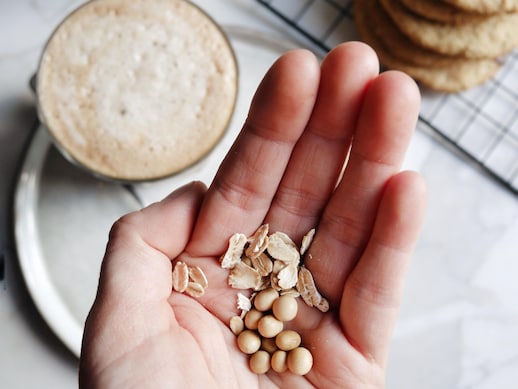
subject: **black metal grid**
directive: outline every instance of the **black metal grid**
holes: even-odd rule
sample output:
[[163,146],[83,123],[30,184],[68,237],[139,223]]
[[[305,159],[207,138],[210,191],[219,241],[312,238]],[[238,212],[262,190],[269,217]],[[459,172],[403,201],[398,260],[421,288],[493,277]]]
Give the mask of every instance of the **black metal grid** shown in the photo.
[[[518,50],[506,57],[502,68],[494,78],[485,84],[460,93],[450,94],[436,93],[422,89],[422,106],[419,120],[442,138],[514,193],[518,195]],[[337,44],[346,40],[358,39],[352,9],[353,0],[256,0],[324,52],[328,51]]]

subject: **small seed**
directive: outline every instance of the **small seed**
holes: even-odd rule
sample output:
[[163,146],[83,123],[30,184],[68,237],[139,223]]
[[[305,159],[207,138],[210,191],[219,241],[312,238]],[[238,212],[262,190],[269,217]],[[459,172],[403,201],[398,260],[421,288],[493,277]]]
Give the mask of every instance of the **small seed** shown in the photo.
[[270,354],[263,350],[259,350],[252,355],[249,362],[250,368],[254,373],[259,374],[263,374],[267,373],[270,368]]
[[199,298],[203,296],[205,292],[205,290],[199,283],[190,281],[189,280],[187,288],[185,289],[185,293],[186,293],[192,297]]
[[268,224],[264,224],[258,228],[258,229],[248,240],[250,243],[248,247],[245,252],[246,256],[252,259],[256,258],[264,252],[268,244],[268,232],[269,228]]
[[278,350],[273,353],[273,354],[271,358],[271,366],[274,371],[278,373],[282,373],[286,371],[288,369],[287,364],[287,352],[282,350]]
[[296,317],[298,310],[298,305],[296,299],[293,297],[288,295],[284,295],[275,300],[272,306],[272,310],[275,317],[279,320],[284,322],[292,320]]
[[300,250],[300,254],[303,256],[311,244],[315,234],[315,229],[312,229],[303,237]]
[[258,324],[258,328],[259,334],[267,338],[272,338],[279,334],[283,329],[283,322],[279,321],[272,315],[265,315],[259,320]]
[[246,313],[247,312],[251,309],[252,305],[250,300],[248,297],[241,293],[238,293],[237,296],[237,305],[238,309]]
[[237,263],[241,262],[241,257],[243,253],[245,244],[247,243],[247,236],[241,233],[236,233],[229,238],[229,245],[226,253],[221,256],[220,260],[222,268],[229,269],[233,268]]
[[251,330],[255,330],[258,328],[258,324],[259,320],[263,317],[263,313],[255,309],[251,309],[246,315],[244,319],[245,324],[246,328]]
[[267,250],[271,257],[278,260],[296,265],[298,265],[300,259],[300,255],[298,249],[294,243],[288,235],[282,232],[274,232],[269,238]]
[[300,375],[304,375],[308,373],[311,369],[313,364],[313,358],[311,352],[307,349],[303,347],[299,347],[288,352],[287,361],[288,370],[294,374]]
[[272,354],[279,349],[277,347],[275,338],[262,338],[261,341],[261,348],[271,354]]
[[318,291],[316,287],[314,279],[311,272],[306,267],[302,266],[299,270],[297,283],[296,287],[305,303],[310,307],[319,305],[323,297],[321,295]]
[[252,258],[251,259],[252,266],[257,270],[262,277],[268,276],[271,273],[273,269],[273,263],[272,261],[265,253],[261,253],[258,257]]
[[255,308],[260,311],[267,311],[271,309],[274,302],[279,296],[278,292],[272,288],[268,288],[259,292],[255,297],[253,303]]
[[277,283],[280,288],[284,290],[290,289],[296,286],[298,279],[298,267],[294,264],[289,264],[283,268],[277,275]]
[[260,275],[257,270],[249,266],[242,262],[238,262],[231,270],[229,276],[227,280],[230,286],[236,289],[255,289],[261,284],[262,280]]
[[172,272],[173,289],[178,292],[183,293],[187,288],[189,280],[189,270],[187,264],[181,261],[177,261]]
[[290,351],[300,346],[301,340],[301,336],[296,332],[292,330],[284,330],[279,333],[275,338],[275,342],[278,348],[285,351]]
[[243,353],[248,354],[252,354],[259,350],[261,345],[261,339],[259,335],[255,332],[250,330],[244,330],[238,335],[237,339],[237,343],[239,348]]
[[329,304],[328,300],[323,297],[322,297],[320,301],[316,306],[316,308],[320,310],[320,311],[324,313],[328,311],[329,311]]
[[232,332],[236,335],[237,335],[243,331],[244,329],[244,324],[243,319],[239,316],[233,316],[230,320],[229,326]]
[[192,280],[197,283],[200,284],[205,290],[208,286],[208,281],[205,274],[202,269],[198,266],[191,266],[193,267],[189,267],[189,274]]

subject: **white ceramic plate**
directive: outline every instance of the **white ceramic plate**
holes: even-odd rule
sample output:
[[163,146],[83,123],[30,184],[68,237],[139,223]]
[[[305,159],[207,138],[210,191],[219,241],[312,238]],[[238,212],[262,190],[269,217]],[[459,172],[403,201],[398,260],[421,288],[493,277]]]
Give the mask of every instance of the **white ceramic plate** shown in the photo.
[[285,51],[294,48],[296,44],[237,27],[225,27],[226,31],[235,50],[239,66],[239,94],[233,119],[224,137],[211,153],[197,164],[170,178],[152,183],[140,184],[130,188],[96,179],[66,161],[53,146],[44,128],[37,129],[29,147],[17,183],[14,207],[15,236],[19,262],[29,291],[38,309],[48,324],[60,339],[78,357],[80,353],[83,325],[96,292],[99,270],[110,227],[117,218],[124,214],[161,198],[176,188],[193,180],[202,180],[209,184],[216,171],[217,167],[239,131],[244,120],[253,94],[266,70]]

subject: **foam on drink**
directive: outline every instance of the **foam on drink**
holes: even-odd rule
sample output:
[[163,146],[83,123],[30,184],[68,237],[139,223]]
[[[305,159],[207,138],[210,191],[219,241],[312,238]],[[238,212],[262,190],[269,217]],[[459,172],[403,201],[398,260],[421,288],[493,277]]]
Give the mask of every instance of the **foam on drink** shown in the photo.
[[180,0],[96,0],[85,4],[64,20],[51,37],[42,56],[37,76],[37,91],[39,115],[61,150],[73,161],[102,176],[119,180],[149,180],[168,176],[193,164],[211,150],[221,137],[227,127],[234,108],[237,91],[237,65],[233,51],[224,33],[205,13],[191,3]]

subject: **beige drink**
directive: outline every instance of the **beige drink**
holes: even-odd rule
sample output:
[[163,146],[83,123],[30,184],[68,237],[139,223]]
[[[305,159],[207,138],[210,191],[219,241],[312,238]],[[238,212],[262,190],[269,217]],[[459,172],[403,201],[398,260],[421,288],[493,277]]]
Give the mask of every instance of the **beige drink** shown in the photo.
[[39,115],[61,150],[72,160],[101,176],[123,181],[148,180],[164,177],[179,171],[199,160],[216,144],[224,132],[232,115],[237,93],[237,66],[233,51],[224,34],[208,16],[191,3],[180,0],[95,0],[84,5],[70,15],[52,35],[43,53],[37,77],[37,91]]

